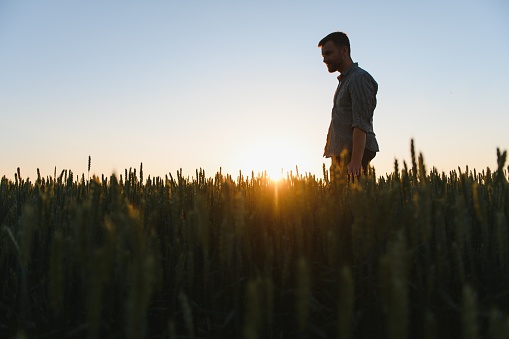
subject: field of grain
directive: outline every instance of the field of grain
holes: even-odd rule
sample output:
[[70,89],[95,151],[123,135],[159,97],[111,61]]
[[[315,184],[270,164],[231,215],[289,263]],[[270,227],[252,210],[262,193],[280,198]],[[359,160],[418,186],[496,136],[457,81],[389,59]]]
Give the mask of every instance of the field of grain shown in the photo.
[[378,178],[373,170],[359,180],[348,179],[343,168],[325,169],[322,178],[295,172],[277,182],[264,175],[227,175],[220,172],[209,178],[199,169],[193,178],[184,178],[180,172],[163,178],[144,177],[143,169],[128,169],[124,174],[98,177],[76,176],[69,170],[33,181],[23,178],[19,168],[14,181],[2,178],[0,185],[0,338],[349,338],[390,339],[509,338],[509,190],[506,152],[498,152],[498,169],[475,171],[467,168],[445,174],[426,169],[422,155],[418,157],[411,146],[412,164],[394,162],[394,173]]

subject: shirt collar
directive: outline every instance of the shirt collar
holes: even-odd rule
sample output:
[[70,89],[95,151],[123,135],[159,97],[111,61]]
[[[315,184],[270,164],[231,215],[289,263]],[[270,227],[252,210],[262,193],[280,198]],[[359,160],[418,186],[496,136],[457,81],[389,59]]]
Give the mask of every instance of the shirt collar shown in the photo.
[[358,63],[356,62],[354,62],[342,73],[337,77],[338,81],[340,81],[350,73],[354,69],[358,67]]

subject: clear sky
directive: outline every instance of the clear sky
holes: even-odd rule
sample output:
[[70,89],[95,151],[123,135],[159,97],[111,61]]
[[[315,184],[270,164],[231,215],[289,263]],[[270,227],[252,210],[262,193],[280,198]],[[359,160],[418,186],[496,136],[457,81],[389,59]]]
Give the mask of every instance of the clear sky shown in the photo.
[[423,153],[426,165],[447,172],[460,166],[481,169],[496,168],[496,149],[509,150],[509,3],[505,0],[353,1],[46,1],[0,0],[0,174],[12,179],[18,166],[23,176],[35,179],[37,167],[44,177],[68,168],[78,175],[87,172],[88,156],[92,157],[92,173],[106,175],[143,164],[145,176],[163,176],[182,168],[185,175],[193,175],[201,167],[212,177],[219,169],[236,176],[240,170],[248,174],[266,169],[271,173],[298,169],[322,177],[322,164],[329,166],[329,160],[322,157],[337,78],[325,69],[317,42],[331,31],[345,31],[350,37],[353,60],[372,74],[379,84],[378,103],[374,117],[374,127],[381,151],[373,161],[378,175],[392,172],[394,159],[410,161],[410,138],[415,140],[417,151]]

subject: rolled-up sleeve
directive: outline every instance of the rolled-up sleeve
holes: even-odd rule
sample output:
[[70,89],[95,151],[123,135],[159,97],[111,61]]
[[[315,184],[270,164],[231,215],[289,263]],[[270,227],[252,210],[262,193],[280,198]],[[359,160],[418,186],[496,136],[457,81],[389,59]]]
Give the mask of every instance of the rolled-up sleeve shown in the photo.
[[352,103],[352,128],[356,127],[367,133],[373,133],[373,116],[376,105],[376,97],[378,86],[374,79],[367,73],[363,73],[356,76],[350,85],[350,92]]

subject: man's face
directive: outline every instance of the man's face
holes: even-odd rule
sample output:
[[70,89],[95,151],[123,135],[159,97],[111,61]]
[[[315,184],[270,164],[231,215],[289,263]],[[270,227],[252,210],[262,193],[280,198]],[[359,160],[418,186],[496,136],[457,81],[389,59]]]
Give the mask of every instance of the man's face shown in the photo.
[[338,71],[341,66],[344,62],[345,58],[344,50],[348,47],[338,47],[334,42],[329,40],[321,48],[322,52],[323,60],[327,67],[329,72],[332,73]]

